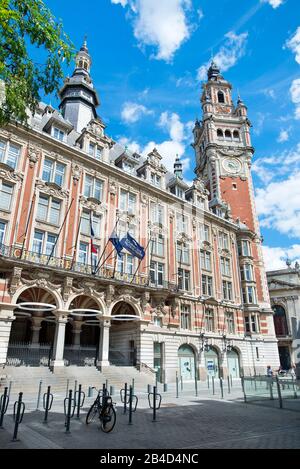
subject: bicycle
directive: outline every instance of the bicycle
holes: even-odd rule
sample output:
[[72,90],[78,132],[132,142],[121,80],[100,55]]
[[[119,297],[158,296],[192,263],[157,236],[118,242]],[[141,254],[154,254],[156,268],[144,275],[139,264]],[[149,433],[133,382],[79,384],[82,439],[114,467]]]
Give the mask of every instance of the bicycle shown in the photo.
[[[96,398],[94,402],[91,406],[87,414],[86,419],[86,424],[90,424],[94,420],[97,415],[101,423],[101,430],[107,433],[111,432],[115,426],[116,420],[116,412],[112,402],[112,398],[108,394],[103,395],[103,391],[99,390]],[[94,386],[93,389],[97,389]]]

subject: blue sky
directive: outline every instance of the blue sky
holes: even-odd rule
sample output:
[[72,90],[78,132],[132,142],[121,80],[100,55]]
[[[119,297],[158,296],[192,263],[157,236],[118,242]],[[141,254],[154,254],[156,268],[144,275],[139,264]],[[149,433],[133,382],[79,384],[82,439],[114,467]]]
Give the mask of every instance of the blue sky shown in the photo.
[[[225,78],[233,84],[233,95],[236,100],[238,91],[247,105],[252,125],[252,143],[256,150],[253,162],[253,174],[257,204],[264,241],[265,261],[269,269],[285,266],[286,253],[292,260],[300,259],[300,17],[299,0],[219,0],[215,2],[208,0],[107,0],[69,1],[45,0],[55,16],[62,19],[65,30],[78,49],[85,34],[93,61],[91,74],[102,104],[98,112],[107,125],[107,133],[117,140],[142,153],[148,153],[155,145],[165,158],[166,165],[171,168],[177,152],[184,162],[186,180],[193,180],[194,159],[191,128],[196,117],[202,118],[199,99],[206,66],[212,55],[218,63]],[[65,72],[72,74],[72,66]],[[57,103],[52,96],[52,104]]]

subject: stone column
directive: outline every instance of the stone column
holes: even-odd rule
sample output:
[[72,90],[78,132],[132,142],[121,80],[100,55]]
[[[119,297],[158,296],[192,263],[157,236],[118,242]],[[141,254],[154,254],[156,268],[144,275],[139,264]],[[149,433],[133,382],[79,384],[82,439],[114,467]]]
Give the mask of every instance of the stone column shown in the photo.
[[15,318],[13,311],[14,307],[11,305],[6,305],[2,304],[0,307],[0,366],[4,366],[6,363],[8,346],[10,337],[12,323]]
[[40,317],[33,316],[31,319],[32,323],[31,330],[32,330],[31,347],[38,347],[39,345],[39,336],[41,328],[41,324],[44,318]]
[[51,366],[52,368],[64,366],[64,360],[63,360],[65,340],[65,327],[66,329],[68,311],[56,311],[56,327],[53,348]]
[[100,325],[100,329],[99,348],[97,360],[97,366],[101,368],[105,367],[110,365],[108,357],[109,355],[109,339],[110,325],[110,321],[108,320],[104,320],[102,324]]
[[72,344],[74,348],[79,348],[80,346],[80,338],[81,330],[83,322],[81,321],[73,321],[72,326]]

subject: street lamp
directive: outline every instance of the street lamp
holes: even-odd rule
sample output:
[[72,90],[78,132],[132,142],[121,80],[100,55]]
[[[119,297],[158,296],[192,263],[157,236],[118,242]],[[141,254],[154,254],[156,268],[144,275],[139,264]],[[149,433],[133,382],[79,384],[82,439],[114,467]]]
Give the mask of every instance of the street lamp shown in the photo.
[[201,344],[200,349],[203,353],[203,351],[207,352],[211,349],[211,345],[208,342],[208,338],[205,338],[205,336],[203,332],[200,335]]
[[232,349],[233,348],[232,341],[226,337],[226,334],[223,334],[222,338],[223,338],[224,347],[223,348],[223,352],[230,352]]

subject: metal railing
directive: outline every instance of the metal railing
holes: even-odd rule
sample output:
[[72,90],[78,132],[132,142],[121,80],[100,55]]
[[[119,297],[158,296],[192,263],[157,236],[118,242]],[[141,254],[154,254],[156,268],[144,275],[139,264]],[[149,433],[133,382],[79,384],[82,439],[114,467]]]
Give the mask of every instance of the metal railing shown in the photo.
[[75,365],[80,366],[95,366],[97,355],[97,346],[77,346],[75,347],[71,345],[65,345],[64,350],[64,360],[65,366]]
[[11,366],[21,366],[25,365],[36,366],[48,366],[51,358],[52,348],[52,344],[34,344],[27,342],[15,342],[9,344],[8,347],[6,365]]
[[86,263],[74,262],[70,258],[62,257],[51,257],[48,255],[35,252],[23,249],[19,246],[7,246],[1,243],[0,248],[0,257],[21,261],[24,261],[31,264],[40,265],[68,271],[80,273],[102,279],[120,281],[123,283],[132,283],[136,285],[146,286],[153,288],[167,289],[173,291],[178,291],[177,285],[176,285],[167,281],[159,282],[152,282],[148,276],[136,275],[124,272],[114,271],[106,266],[101,267],[97,273],[93,273],[93,269],[90,264]]

